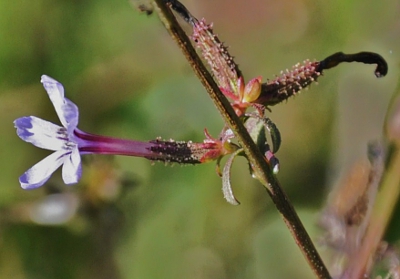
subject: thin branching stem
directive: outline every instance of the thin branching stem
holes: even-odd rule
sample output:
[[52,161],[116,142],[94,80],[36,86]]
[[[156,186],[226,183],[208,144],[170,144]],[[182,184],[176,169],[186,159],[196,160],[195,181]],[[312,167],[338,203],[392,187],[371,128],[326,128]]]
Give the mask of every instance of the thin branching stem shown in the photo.
[[331,278],[329,273],[315,247],[299,218],[288,198],[282,189],[276,177],[262,154],[255,144],[241,121],[226,98],[222,93],[216,83],[196,52],[190,40],[179,24],[164,0],[154,0],[153,2],[155,9],[164,25],[181,49],[198,77],[221,114],[228,125],[232,130],[243,149],[254,171],[255,176],[266,188],[272,200],[281,214],[293,237],[311,268],[318,278]]
[[363,244],[355,256],[351,258],[347,269],[341,279],[363,278],[364,274],[368,274],[371,269],[372,257],[375,256],[387,228],[388,227],[400,196],[400,171],[400,144],[398,122],[399,116],[400,82],[399,82],[390,102],[390,107],[387,112],[385,117],[384,134],[389,141],[391,146],[387,155],[390,160],[388,160],[382,180],[379,187],[379,191],[376,198],[368,227],[362,241]]
[[374,206],[369,224],[366,233],[363,238],[363,243],[356,255],[350,259],[349,267],[341,278],[343,279],[364,278],[364,274],[369,274],[371,269],[372,258],[378,250],[379,245],[380,245],[386,229],[390,221],[397,202],[400,195],[400,189],[399,185],[400,179],[400,150],[399,143],[394,143],[394,145],[387,168],[386,168]]

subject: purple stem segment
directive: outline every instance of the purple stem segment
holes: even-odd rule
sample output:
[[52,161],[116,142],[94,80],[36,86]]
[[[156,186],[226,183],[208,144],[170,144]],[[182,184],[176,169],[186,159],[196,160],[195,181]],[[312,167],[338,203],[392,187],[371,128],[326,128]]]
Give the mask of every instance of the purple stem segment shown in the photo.
[[174,162],[182,164],[196,164],[203,163],[208,158],[207,154],[215,152],[219,155],[220,147],[218,144],[209,142],[197,143],[171,140],[167,141],[159,139],[153,140],[146,142],[123,139],[91,134],[84,132],[76,128],[74,131],[74,140],[78,145],[80,154],[89,154],[94,153],[112,155],[119,155],[141,157],[151,160],[167,162]]
[[90,134],[82,131],[78,129],[75,129],[74,132],[75,139],[78,144],[80,153],[83,154],[88,154],[92,153],[114,155],[121,155],[141,157],[162,157],[158,154],[154,154],[150,151],[153,144],[147,142],[143,142],[137,141],[104,136],[100,135]]

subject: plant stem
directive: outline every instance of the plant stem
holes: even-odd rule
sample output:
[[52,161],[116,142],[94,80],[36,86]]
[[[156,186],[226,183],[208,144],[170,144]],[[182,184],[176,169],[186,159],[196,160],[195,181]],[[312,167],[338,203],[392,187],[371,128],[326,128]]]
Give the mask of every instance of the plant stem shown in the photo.
[[179,24],[171,11],[167,6],[163,0],[153,0],[154,7],[166,28],[179,46],[216,106],[223,117],[225,121],[232,130],[243,149],[254,171],[255,176],[266,188],[270,196],[284,220],[296,243],[299,247],[311,268],[318,278],[331,278],[329,273],[316,249],[287,196],[283,191],[276,177],[273,173],[265,158],[251,138],[243,124],[224,95],[223,95],[218,86],[196,52],[190,40]]
[[364,274],[369,274],[371,267],[372,259],[376,254],[385,232],[388,226],[400,196],[400,142],[398,121],[400,117],[400,109],[399,105],[400,99],[400,83],[398,83],[397,88],[391,99],[389,108],[386,114],[384,123],[384,134],[391,144],[390,153],[387,155],[390,159],[385,169],[382,180],[379,187],[379,191],[376,198],[368,227],[362,241],[362,245],[357,253],[348,264],[348,267],[341,279],[363,278]]
[[385,231],[390,221],[394,209],[400,195],[400,189],[399,185],[400,181],[400,151],[399,146],[395,146],[388,166],[383,178],[374,206],[370,221],[365,235],[362,242],[362,245],[356,256],[352,258],[349,264],[349,268],[344,274],[342,278],[344,279],[359,278],[364,278],[364,274],[368,274],[371,267],[372,260],[380,244]]

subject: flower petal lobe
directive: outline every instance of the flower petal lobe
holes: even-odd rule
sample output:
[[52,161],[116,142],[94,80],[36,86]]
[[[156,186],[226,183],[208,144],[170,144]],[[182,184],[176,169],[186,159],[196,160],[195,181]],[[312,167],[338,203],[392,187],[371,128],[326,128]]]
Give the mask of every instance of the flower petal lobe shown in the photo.
[[27,117],[21,117],[14,121],[14,124],[17,129],[17,134],[21,139],[34,145],[40,148],[56,151],[62,149],[65,145],[68,140],[67,136],[62,134],[62,128],[66,133],[65,129],[57,125],[39,118],[32,116]]
[[59,168],[64,161],[65,151],[61,150],[53,153],[42,160],[36,164],[24,173],[19,179],[22,189],[33,189],[37,188],[41,186],[49,179],[53,172]]
[[74,184],[78,182],[81,177],[82,170],[81,167],[81,159],[80,155],[79,150],[78,148],[74,148],[69,156],[67,156],[63,166],[62,173],[64,183],[68,185],[69,184]]
[[63,126],[67,129],[69,133],[73,131],[77,126],[79,115],[78,107],[71,101],[64,97],[64,88],[61,83],[45,75],[43,75],[41,79],[43,85],[49,96],[49,97],[53,104],[57,114]]

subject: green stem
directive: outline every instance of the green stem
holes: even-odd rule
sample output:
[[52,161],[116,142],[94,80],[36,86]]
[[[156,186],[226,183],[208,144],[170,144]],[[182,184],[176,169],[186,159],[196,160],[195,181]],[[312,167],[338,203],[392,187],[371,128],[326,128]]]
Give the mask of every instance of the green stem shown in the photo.
[[154,6],[161,20],[172,37],[174,38],[197,75],[225,121],[232,130],[243,149],[252,167],[257,178],[266,188],[270,196],[283,218],[293,237],[311,268],[318,278],[331,278],[329,273],[315,247],[299,218],[288,198],[282,189],[276,177],[273,173],[265,158],[251,138],[248,132],[228,101],[221,91],[209,72],[206,68],[193,47],[190,40],[179,24],[171,11],[164,2],[163,0],[153,0]]

